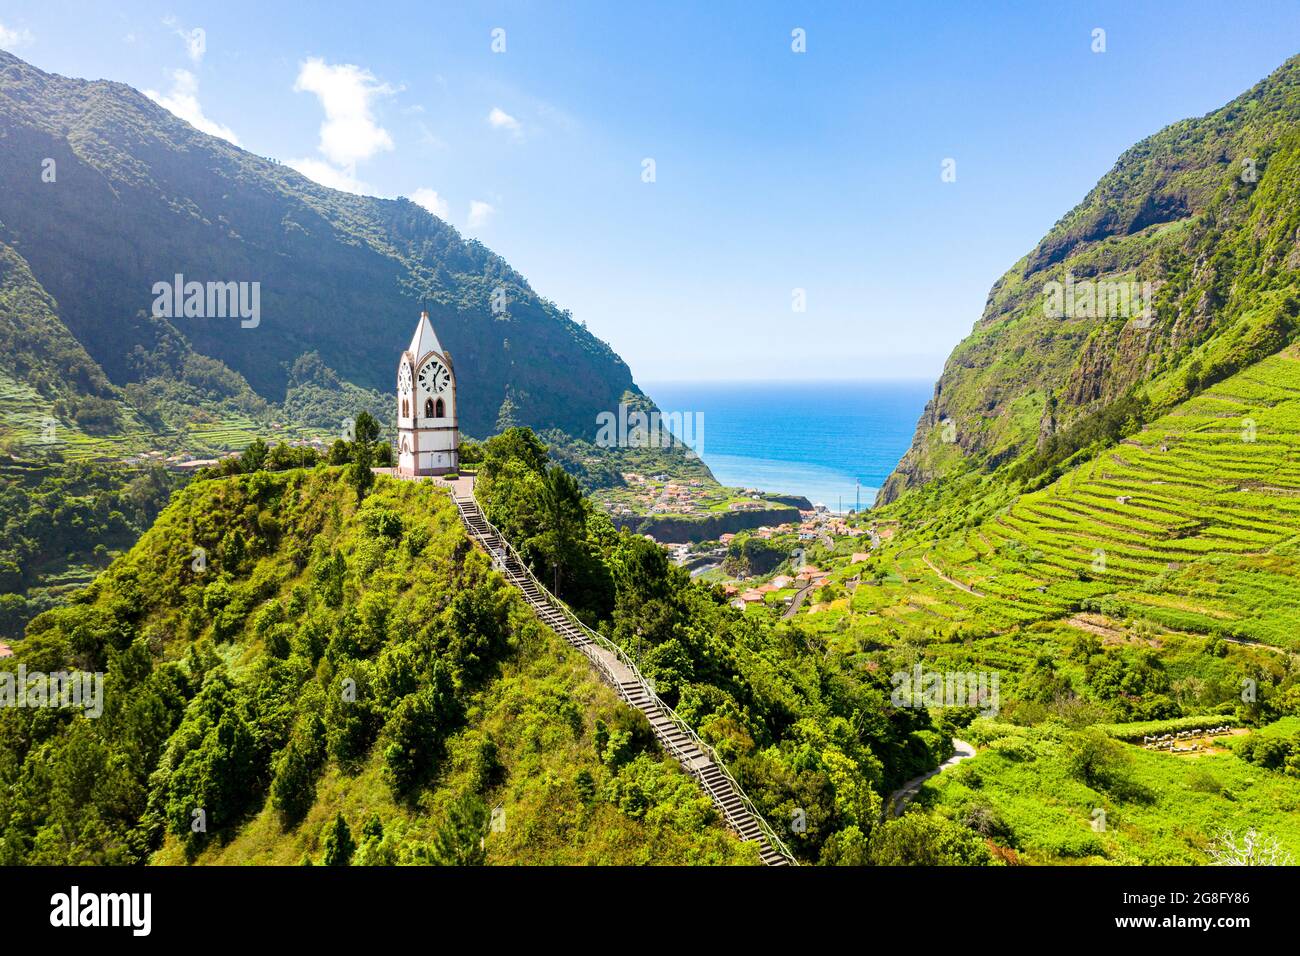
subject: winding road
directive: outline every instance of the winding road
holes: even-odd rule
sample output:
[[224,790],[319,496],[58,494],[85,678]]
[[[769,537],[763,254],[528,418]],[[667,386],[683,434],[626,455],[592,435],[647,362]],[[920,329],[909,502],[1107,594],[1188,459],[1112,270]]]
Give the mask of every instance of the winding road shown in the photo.
[[810,582],[793,596],[791,603],[781,615],[781,620],[789,620],[798,612],[808,594],[814,589],[814,583]]

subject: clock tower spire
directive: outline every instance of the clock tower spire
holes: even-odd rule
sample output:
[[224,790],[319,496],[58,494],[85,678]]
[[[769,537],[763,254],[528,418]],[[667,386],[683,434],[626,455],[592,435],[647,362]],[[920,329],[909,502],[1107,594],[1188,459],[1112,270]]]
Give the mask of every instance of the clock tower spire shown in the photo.
[[450,354],[443,349],[429,320],[427,311],[422,311],[410,345],[400,358],[397,373],[398,473],[404,475],[438,475],[456,472],[459,466],[459,439],[455,377]]

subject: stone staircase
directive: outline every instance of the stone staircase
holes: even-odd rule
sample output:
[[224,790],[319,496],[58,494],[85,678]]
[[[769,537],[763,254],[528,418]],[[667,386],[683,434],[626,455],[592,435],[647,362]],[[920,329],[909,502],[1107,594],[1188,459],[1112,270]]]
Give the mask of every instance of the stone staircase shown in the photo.
[[472,486],[452,488],[454,501],[465,525],[509,583],[517,588],[544,623],[586,656],[625,702],[642,712],[649,721],[659,743],[702,787],[732,830],[744,840],[759,843],[761,860],[769,866],[795,865],[792,854],[769,827],[714,752],[657,695],[620,648],[581,623],[571,611],[539,584],[508,542],[486,519],[472,496]]

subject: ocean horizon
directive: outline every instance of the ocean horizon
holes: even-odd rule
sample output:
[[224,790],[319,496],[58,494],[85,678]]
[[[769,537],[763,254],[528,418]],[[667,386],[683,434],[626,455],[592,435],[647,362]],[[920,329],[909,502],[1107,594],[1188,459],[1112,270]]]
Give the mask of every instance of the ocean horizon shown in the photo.
[[702,458],[723,485],[755,488],[766,492],[801,495],[834,511],[871,507],[877,492],[910,445],[917,422],[934,387],[928,378],[890,381],[764,382],[681,381],[648,383],[641,387],[665,413],[676,412],[703,417]]

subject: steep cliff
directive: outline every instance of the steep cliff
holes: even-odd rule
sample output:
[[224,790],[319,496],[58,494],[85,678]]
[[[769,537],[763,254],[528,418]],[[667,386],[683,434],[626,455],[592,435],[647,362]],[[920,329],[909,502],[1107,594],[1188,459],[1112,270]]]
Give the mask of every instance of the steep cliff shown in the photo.
[[1036,247],[995,283],[975,329],[952,354],[916,429],[912,446],[881,490],[881,504],[936,478],[1017,464],[1017,475],[1031,479],[1098,440],[1113,439],[1235,371],[1283,348],[1294,335],[1300,230],[1300,58],[1291,59],[1267,79],[1216,112],[1174,124],[1128,150],[1077,207],[1060,220]]

